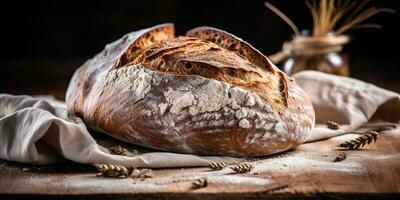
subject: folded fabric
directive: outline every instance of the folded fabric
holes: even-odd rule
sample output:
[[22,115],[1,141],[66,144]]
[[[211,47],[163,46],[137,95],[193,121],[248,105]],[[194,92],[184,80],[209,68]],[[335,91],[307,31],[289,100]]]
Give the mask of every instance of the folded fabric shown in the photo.
[[205,166],[211,161],[218,160],[222,160],[229,163],[241,161],[237,158],[223,157],[201,157],[192,155],[161,152],[147,153],[142,154],[132,157],[113,155],[105,148],[97,144],[88,131],[85,125],[81,119],[69,113],[64,105],[49,99],[35,98],[27,96],[14,96],[6,94],[0,94],[0,158],[7,160],[33,164],[49,164],[62,161],[66,159],[80,163],[86,163],[90,164],[99,163],[106,163],[119,164],[127,166],[155,168],[180,167]]
[[[161,152],[145,153],[130,157],[126,156],[112,155],[109,150],[97,144],[81,119],[68,112],[63,102],[56,101],[50,98],[23,96],[16,96],[5,94],[0,94],[0,158],[7,160],[33,164],[48,164],[68,160],[76,162],[92,164],[97,163],[104,163],[121,164],[126,166],[156,168],[202,166],[206,166],[211,161],[220,160],[230,163],[238,162],[243,159],[227,157],[213,157]],[[379,88],[370,84],[350,78],[335,76],[313,71],[300,72],[294,76],[297,81],[309,96],[316,111],[316,126],[307,141],[312,141],[332,137],[357,129],[368,122],[387,122],[398,124],[400,120],[400,100],[399,95],[393,92]],[[341,124],[341,129],[333,130],[326,128],[323,123],[328,120],[332,120]]]
[[[316,116],[316,125],[309,137],[307,138],[307,142],[324,139],[340,135],[347,132],[356,130],[367,123],[371,124],[376,123],[380,124],[382,123],[398,125],[400,121],[400,98],[399,94],[380,88],[376,86],[356,79],[345,77],[332,75],[315,71],[305,71],[296,74],[293,76],[301,87],[305,91],[312,102]],[[330,129],[325,125],[326,121],[334,121],[340,124],[340,130],[335,130]]]

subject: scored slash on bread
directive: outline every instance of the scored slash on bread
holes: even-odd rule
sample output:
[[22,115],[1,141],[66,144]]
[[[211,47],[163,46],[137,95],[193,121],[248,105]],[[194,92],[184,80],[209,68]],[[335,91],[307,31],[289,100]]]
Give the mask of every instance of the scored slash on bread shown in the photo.
[[273,73],[276,71],[273,66],[270,60],[264,56],[264,55],[249,44],[237,37],[231,34],[219,29],[211,27],[200,27],[187,31],[186,36],[199,38],[205,40],[210,41],[228,50],[237,52],[241,55],[247,58],[250,62],[255,63],[256,66],[263,68]]
[[256,66],[266,70],[272,74],[279,73],[280,78],[280,90],[282,94],[283,103],[287,106],[287,100],[288,96],[287,92],[287,85],[286,80],[281,71],[274,68],[273,63],[264,55],[252,46],[246,42],[239,38],[231,34],[219,29],[211,27],[198,27],[187,32],[186,36],[196,37],[202,39],[215,43],[228,50],[237,52],[241,55],[245,57]]
[[[224,31],[215,28],[205,27],[197,28],[187,32],[186,36],[174,37],[173,25],[167,24],[166,25],[157,27],[141,36],[132,44],[121,58],[118,67],[128,64],[141,64],[154,70],[182,75],[197,75],[225,82],[254,91],[271,103],[276,102],[275,108],[281,108],[281,104],[287,106],[287,84],[282,72],[274,68],[272,63],[263,55],[257,50],[247,43],[236,37]],[[276,93],[278,88],[280,93]],[[275,76],[278,72],[279,76]]]
[[152,148],[179,152],[212,155],[252,156],[272,154],[292,148],[304,141],[314,124],[314,112],[310,101],[294,80],[275,67],[268,58],[249,44],[234,35],[218,29],[209,27],[201,27],[188,31],[185,36],[175,37],[173,24],[163,24],[151,28],[129,33],[117,41],[107,45],[103,51],[88,61],[76,71],[70,82],[66,97],[68,108],[82,118],[89,127],[128,142]]

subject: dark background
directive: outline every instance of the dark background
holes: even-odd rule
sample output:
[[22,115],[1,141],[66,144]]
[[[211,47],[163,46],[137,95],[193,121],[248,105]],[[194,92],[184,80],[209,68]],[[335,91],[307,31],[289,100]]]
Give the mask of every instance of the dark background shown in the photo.
[[[62,99],[73,71],[87,59],[102,50],[105,44],[117,39],[124,34],[128,32],[166,22],[171,22],[175,24],[177,34],[184,34],[186,30],[203,25],[214,26],[228,31],[242,38],[267,55],[273,54],[280,49],[283,42],[290,39],[293,34],[291,30],[283,21],[264,6],[262,0],[198,1],[183,0],[177,1],[91,1],[80,1],[76,2],[60,0],[61,1],[34,1],[3,3],[0,7],[1,37],[2,43],[0,55],[0,93],[25,94],[53,94]],[[374,83],[380,86],[400,92],[400,68],[399,42],[400,32],[398,28],[400,20],[399,14],[390,14],[383,13],[372,18],[367,22],[383,24],[384,29],[362,29],[350,31],[351,41],[345,48],[345,53],[349,56],[351,76]],[[311,17],[303,1],[285,0],[271,0],[271,2],[289,16],[297,25],[301,29],[311,29]],[[400,9],[400,0],[380,0],[372,1],[371,5],[393,8],[399,13]]]

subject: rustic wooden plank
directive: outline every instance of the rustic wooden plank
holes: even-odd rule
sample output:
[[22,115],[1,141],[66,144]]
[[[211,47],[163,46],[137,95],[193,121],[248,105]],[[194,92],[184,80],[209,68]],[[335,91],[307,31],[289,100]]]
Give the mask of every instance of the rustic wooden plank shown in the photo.
[[[355,137],[357,135],[345,135],[327,140],[304,144],[292,151],[268,157],[254,159],[255,169],[245,174],[235,174],[227,167],[220,171],[211,171],[206,168],[164,169],[154,170],[154,178],[145,180],[126,178],[128,179],[117,179],[101,177],[96,177],[95,167],[73,163],[68,163],[39,167],[4,161],[0,162],[0,192],[3,197],[11,198],[16,194],[57,195],[67,198],[71,195],[82,195],[88,198],[106,197],[115,199],[133,197],[172,199],[179,198],[212,199],[225,198],[234,199],[267,197],[274,198],[300,198],[311,197],[322,198],[353,197],[361,195],[371,198],[388,198],[399,197],[400,191],[400,130],[382,133],[377,143],[368,146],[362,150],[347,151],[347,158],[340,162],[333,162],[334,158],[343,150],[338,150],[336,146],[347,139]],[[208,187],[195,190],[191,189],[191,182],[203,176],[208,179]],[[113,140],[105,136],[96,137],[102,145],[111,146],[107,141]],[[139,149],[141,153],[147,149]],[[50,196],[39,196],[41,198]]]

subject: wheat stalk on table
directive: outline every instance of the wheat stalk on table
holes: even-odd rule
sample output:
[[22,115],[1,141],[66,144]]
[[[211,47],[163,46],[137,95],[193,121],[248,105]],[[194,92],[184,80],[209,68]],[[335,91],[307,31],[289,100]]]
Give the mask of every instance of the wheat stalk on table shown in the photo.
[[237,173],[245,173],[251,171],[254,167],[254,165],[249,162],[243,162],[241,163],[240,163],[234,166],[230,167],[231,169]]
[[208,167],[213,170],[219,170],[223,169],[226,165],[224,162],[220,161],[218,162],[213,162],[209,163],[209,166]]
[[379,137],[379,136],[378,132],[374,131],[368,131],[367,133],[362,136],[359,137],[345,142],[338,145],[340,147],[350,149],[358,149],[363,147],[373,142],[376,142]]
[[117,146],[112,147],[111,146],[110,151],[113,153],[117,155],[127,156],[129,151],[125,148],[119,145]]
[[128,168],[124,166],[120,165],[108,164],[96,164],[94,165],[100,173],[99,176],[115,177],[120,178],[125,178],[129,176],[132,170],[132,168]]
[[199,178],[192,182],[192,189],[198,189],[206,187],[208,184],[207,179],[205,178]]
[[148,178],[152,178],[153,176],[152,171],[149,169],[137,169],[135,168],[112,164],[96,164],[94,165],[100,173],[97,175],[102,176],[120,178],[129,178],[127,177],[134,178],[141,178],[143,179]]

